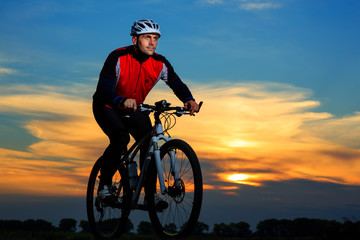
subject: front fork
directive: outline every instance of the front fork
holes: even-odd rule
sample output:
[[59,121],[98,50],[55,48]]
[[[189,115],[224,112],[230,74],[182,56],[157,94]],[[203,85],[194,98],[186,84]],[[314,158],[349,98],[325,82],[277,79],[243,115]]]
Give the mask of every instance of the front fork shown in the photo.
[[[154,157],[156,165],[158,176],[161,192],[162,196],[168,192],[168,188],[166,187],[165,182],[164,175],[162,167],[161,162],[160,150],[158,144],[159,137],[155,136],[154,135],[152,140],[155,151],[154,149]],[[179,185],[179,176],[178,169],[175,156],[175,151],[170,149],[168,153],[170,157],[171,171],[172,176],[173,174],[175,185]],[[164,139],[168,141],[172,139]]]

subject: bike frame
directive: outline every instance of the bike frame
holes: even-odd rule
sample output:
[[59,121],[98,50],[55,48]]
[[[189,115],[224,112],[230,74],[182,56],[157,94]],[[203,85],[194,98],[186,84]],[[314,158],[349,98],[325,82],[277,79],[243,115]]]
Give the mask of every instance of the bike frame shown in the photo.
[[[135,142],[127,152],[122,160],[126,163],[127,162],[133,161],[136,155],[144,144],[149,141],[150,145],[145,158],[140,174],[137,185],[134,192],[131,205],[133,209],[138,207],[137,204],[140,196],[141,190],[144,185],[144,180],[149,168],[152,156],[154,156],[155,163],[158,175],[158,178],[162,196],[168,192],[168,188],[165,186],[165,182],[163,174],[163,170],[161,164],[160,148],[159,141],[163,140],[166,142],[173,139],[164,135],[163,127],[161,122],[159,118],[159,114],[155,112],[155,123],[151,131],[138,142]],[[178,183],[179,176],[178,169],[176,162],[175,153],[174,151],[170,151],[171,167],[175,182]]]

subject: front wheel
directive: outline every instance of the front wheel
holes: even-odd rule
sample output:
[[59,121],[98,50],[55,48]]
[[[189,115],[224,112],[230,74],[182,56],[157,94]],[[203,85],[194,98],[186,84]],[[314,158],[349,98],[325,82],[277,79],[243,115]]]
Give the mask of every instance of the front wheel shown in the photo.
[[[146,196],[149,206],[149,215],[153,226],[159,237],[172,239],[177,238],[182,238],[188,236],[193,230],[196,225],[200,212],[202,201],[203,190],[201,168],[197,156],[191,147],[185,142],[181,140],[171,140],[163,145],[160,150],[161,162],[165,184],[168,190],[166,194],[162,195],[155,165],[152,170],[153,174],[146,190]],[[171,162],[174,157],[180,179],[174,179],[175,174]],[[157,207],[160,201],[163,208]]]

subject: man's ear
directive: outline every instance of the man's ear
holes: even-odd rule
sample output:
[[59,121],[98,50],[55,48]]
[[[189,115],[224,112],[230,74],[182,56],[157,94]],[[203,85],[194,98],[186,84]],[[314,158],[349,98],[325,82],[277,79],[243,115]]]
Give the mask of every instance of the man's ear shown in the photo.
[[133,36],[132,39],[133,44],[136,45],[137,45],[137,39],[138,37],[137,36]]

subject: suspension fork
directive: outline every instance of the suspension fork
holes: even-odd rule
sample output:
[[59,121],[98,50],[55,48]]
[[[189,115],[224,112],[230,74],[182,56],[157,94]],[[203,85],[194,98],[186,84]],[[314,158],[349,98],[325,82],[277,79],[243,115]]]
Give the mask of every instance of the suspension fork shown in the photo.
[[[158,137],[153,137],[154,151],[154,156],[157,170],[158,176],[161,192],[163,195],[167,193],[168,189],[165,185],[165,181],[162,167],[161,162],[160,150],[157,144]],[[179,174],[174,150],[169,150],[168,154],[169,154],[170,157],[171,171],[172,176],[173,174],[175,185],[178,186],[180,182],[178,181],[179,179]]]
[[[158,176],[161,192],[163,195],[167,193],[168,192],[168,188],[166,187],[165,182],[163,171],[161,163],[160,148],[157,142],[161,139],[167,141],[171,140],[171,138],[166,138],[163,134],[163,130],[162,125],[159,119],[159,115],[155,116],[156,123],[155,128],[156,135],[152,137],[152,141],[154,152],[154,157],[157,170]],[[179,175],[177,170],[177,166],[175,157],[175,153],[172,149],[169,153],[170,155],[171,163],[170,161],[172,174],[174,176],[176,184],[178,181]]]
[[[162,195],[166,194],[168,191],[167,187],[165,186],[165,182],[164,178],[163,171],[161,164],[160,148],[159,150],[158,146],[154,151],[154,157],[156,165],[156,169],[157,169],[158,176],[161,192]],[[153,143],[156,145],[157,145],[157,142]]]
[[171,150],[167,153],[169,153],[171,162],[171,172],[173,176],[175,181],[175,185],[178,186],[179,184],[179,175],[176,159],[175,154],[176,154],[175,150]]

